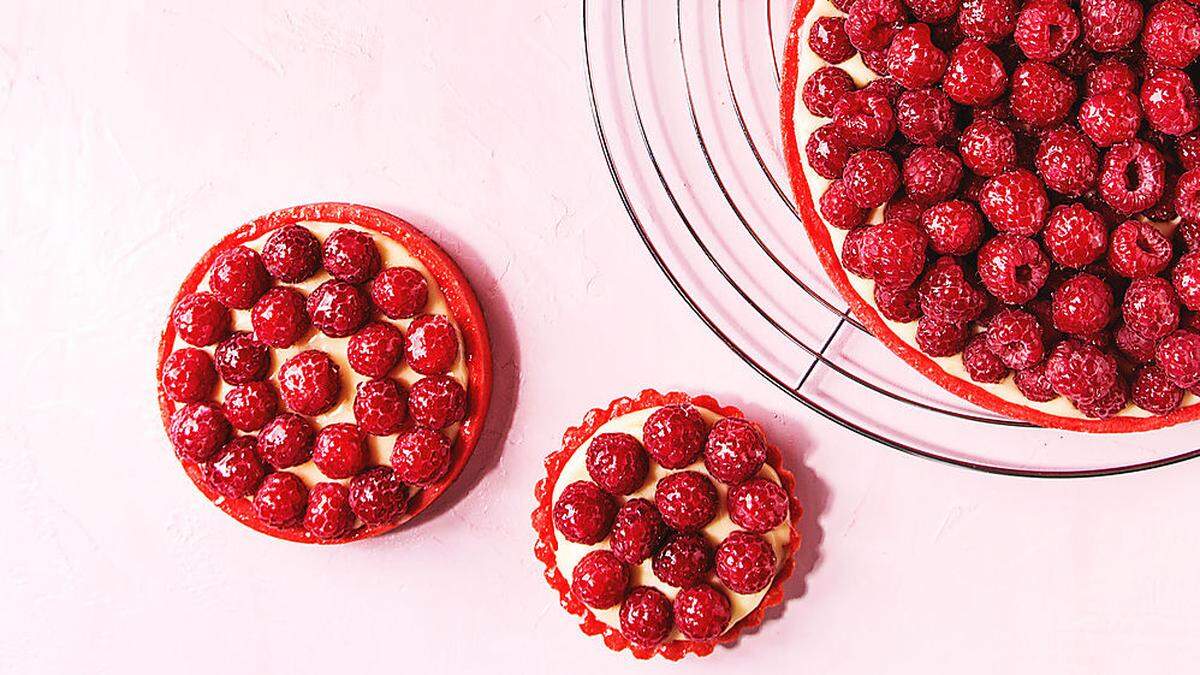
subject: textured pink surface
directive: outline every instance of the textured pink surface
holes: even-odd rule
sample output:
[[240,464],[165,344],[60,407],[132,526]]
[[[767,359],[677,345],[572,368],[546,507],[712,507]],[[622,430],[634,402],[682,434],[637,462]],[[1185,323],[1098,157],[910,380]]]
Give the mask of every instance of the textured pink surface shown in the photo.
[[[706,331],[662,280],[617,203],[594,137],[582,75],[578,2],[469,3],[363,2],[62,3],[9,1],[0,6],[0,264],[5,271],[0,306],[5,382],[0,420],[0,508],[6,540],[0,551],[0,672],[176,672],[389,672],[419,662],[428,673],[452,669],[569,673],[638,671],[867,673],[1191,671],[1200,656],[1194,622],[1200,596],[1197,484],[1200,462],[1122,479],[1062,483],[990,478],[917,461],[863,441],[806,412],[753,374]],[[463,477],[414,527],[344,548],[302,547],[259,536],[218,513],[190,486],[166,446],[154,401],[154,345],[165,308],[191,263],[221,235],[248,218],[285,205],[331,199],[367,203],[409,218],[442,243],[472,278],[491,323],[497,387],[487,431]],[[541,578],[527,518],[543,459],[587,406],[645,386],[710,392],[761,421],[796,473],[806,511],[804,541],[786,605],[757,631],[701,660],[637,664],[582,635]]]

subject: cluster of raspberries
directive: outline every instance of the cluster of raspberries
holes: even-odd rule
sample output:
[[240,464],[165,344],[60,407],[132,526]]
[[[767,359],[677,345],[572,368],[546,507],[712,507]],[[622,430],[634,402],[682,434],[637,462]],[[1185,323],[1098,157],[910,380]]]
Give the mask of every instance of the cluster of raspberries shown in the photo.
[[[225,499],[252,498],[256,517],[272,527],[300,527],[323,540],[346,535],[358,520],[369,526],[397,521],[406,508],[409,488],[435,484],[449,469],[451,444],[443,430],[465,418],[467,393],[459,382],[446,374],[459,358],[457,329],[444,314],[422,314],[430,293],[423,273],[407,266],[382,269],[381,257],[370,234],[347,228],[338,229],[321,242],[305,227],[291,224],[270,234],[261,253],[245,246],[231,247],[216,258],[207,279],[208,288],[183,296],[172,310],[171,321],[178,337],[189,345],[172,352],[162,364],[161,389],[175,407],[167,432],[179,456],[200,465],[207,487]],[[305,347],[316,336],[334,346],[362,379],[353,393],[354,423],[319,424],[318,418],[343,401],[341,368],[326,350]],[[368,437],[397,435],[390,466],[372,466]],[[311,461],[328,480],[309,487],[290,469]],[[408,388],[391,376],[403,363],[424,376]],[[252,331],[234,331],[234,312],[248,313]],[[316,282],[320,273],[329,277],[306,294],[299,284]],[[395,320],[408,320],[407,333]]]
[[[875,301],[883,317],[896,322],[918,322],[916,342],[921,351],[936,358],[960,355],[974,381],[995,383],[1011,375],[1028,400],[1043,402],[1065,395],[1087,417],[1111,418],[1133,403],[1151,413],[1168,414],[1200,387],[1200,163],[1200,104],[1195,87],[1200,74],[1200,12],[1197,0],[1028,0],[833,0],[845,16],[822,16],[811,25],[807,47],[827,63],[803,83],[802,102],[813,115],[833,119],[813,132],[805,148],[810,168],[829,182],[817,205],[828,225],[847,231],[841,254],[847,271],[875,281]],[[861,89],[839,64],[857,57],[879,76]]]
[[[776,575],[779,560],[765,535],[788,520],[790,498],[779,484],[760,474],[768,456],[765,442],[755,425],[741,418],[723,418],[709,428],[696,408],[688,405],[670,405],[655,410],[644,423],[642,441],[627,433],[600,433],[586,449],[586,466],[591,480],[579,480],[564,486],[554,502],[552,515],[555,528],[567,541],[594,547],[571,569],[571,591],[582,603],[595,609],[619,608],[619,626],[626,638],[639,647],[652,647],[668,639],[674,628],[691,640],[710,641],[725,633],[733,617],[729,592],[752,595],[766,590]],[[705,528],[724,512],[738,528],[718,539]],[[667,472],[655,469],[652,499],[632,496],[643,491],[651,475],[651,460]],[[724,508],[714,478],[726,487]],[[688,469],[702,458],[707,473]],[[662,589],[671,589],[673,599]],[[651,585],[649,575],[659,582]]]

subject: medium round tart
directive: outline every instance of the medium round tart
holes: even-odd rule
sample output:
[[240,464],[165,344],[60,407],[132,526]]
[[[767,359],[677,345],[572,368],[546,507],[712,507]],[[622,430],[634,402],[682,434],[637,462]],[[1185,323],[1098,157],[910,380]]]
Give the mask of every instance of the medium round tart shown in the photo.
[[1087,432],[1127,432],[1157,429],[1200,417],[1200,101],[1200,9],[1185,0],[799,0],[785,50],[781,103],[784,152],[801,220],[824,268],[859,320],[886,346],[935,383],[981,407],[1038,425]]
[[490,346],[482,311],[466,278],[445,251],[409,223],[379,210],[350,204],[321,203],[282,209],[241,226],[205,253],[181,286],[160,341],[157,370],[159,403],[165,430],[186,473],[205,496],[237,521],[278,538],[307,543],[341,543],[382,534],[413,518],[438,498],[463,470],[480,436],[493,386]]
[[603,636],[605,644],[616,652],[628,648],[639,660],[658,655],[671,660],[711,653],[716,644],[734,642],[743,631],[761,624],[766,609],[783,601],[782,585],[791,574],[800,537],[796,528],[801,515],[793,475],[782,467],[780,453],[737,408],[722,406],[710,397],[646,390],[635,398],[617,398],[604,409],[592,409],[579,426],[566,430],[561,449],[546,458],[547,475],[535,488],[538,505],[531,519],[538,536],[534,551],[545,566],[545,579],[559,594],[564,609],[580,618],[584,633]]

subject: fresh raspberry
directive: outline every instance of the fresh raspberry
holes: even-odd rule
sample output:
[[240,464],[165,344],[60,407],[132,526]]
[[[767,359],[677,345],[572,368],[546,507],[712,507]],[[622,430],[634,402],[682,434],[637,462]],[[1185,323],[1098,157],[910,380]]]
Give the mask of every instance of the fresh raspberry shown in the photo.
[[304,281],[316,273],[321,263],[321,244],[310,231],[300,225],[289,225],[280,228],[269,236],[262,250],[263,263],[270,274],[281,281],[288,283],[298,283]]
[[252,309],[251,316],[254,335],[260,342],[271,347],[284,348],[292,346],[303,336],[309,326],[309,319],[305,306],[305,296],[298,290],[288,287],[281,287],[270,290],[261,297]]
[[1143,84],[1140,100],[1147,120],[1154,129],[1165,134],[1176,136],[1188,134],[1200,125],[1200,107],[1195,88],[1189,76],[1180,70],[1168,69],[1157,73]]
[[1150,224],[1130,219],[1112,231],[1108,260],[1109,266],[1120,275],[1130,278],[1157,275],[1166,269],[1170,262],[1172,251],[1170,241],[1158,230]]
[[224,445],[231,433],[230,424],[216,405],[206,402],[186,404],[175,411],[171,418],[168,434],[178,453],[187,459],[197,462],[207,461]]
[[1184,306],[1193,311],[1200,311],[1200,252],[1192,252],[1181,257],[1176,264],[1172,273],[1172,280],[1174,289]]
[[870,273],[867,268],[866,262],[862,256],[862,246],[869,231],[874,228],[863,225],[856,227],[848,231],[842,245],[840,256],[843,267],[851,273],[861,278],[870,278]]
[[781,486],[767,478],[758,477],[731,488],[728,494],[728,508],[731,520],[737,525],[749,531],[763,533],[772,530],[786,521],[789,509],[787,494]]
[[703,451],[708,432],[707,426],[698,411],[690,405],[669,405],[654,411],[647,419],[643,427],[643,441],[645,448],[656,461],[667,469],[678,469],[688,466],[697,460]]
[[412,385],[409,392],[408,403],[411,416],[417,424],[434,429],[443,429],[463,420],[466,414],[466,393],[462,385],[452,377],[441,375],[433,375],[422,378]]
[[346,228],[340,228],[329,235],[324,241],[322,262],[326,270],[336,279],[353,284],[360,284],[369,280],[379,272],[381,265],[380,254],[371,236],[363,232]]
[[415,318],[409,325],[405,358],[411,368],[422,375],[440,374],[450,370],[458,359],[459,348],[457,331],[452,323],[445,315],[435,314],[425,314]]
[[1148,57],[1157,63],[1167,67],[1184,68],[1191,64],[1200,54],[1200,12],[1193,6],[1181,0],[1165,0],[1154,5],[1147,14],[1143,31],[1141,47]]
[[806,144],[806,157],[813,170],[820,176],[829,180],[835,180],[842,176],[845,165],[851,154],[852,148],[842,137],[835,124],[829,123],[818,128],[811,134]]
[[930,86],[940,81],[948,63],[947,55],[936,47],[932,40],[930,27],[923,23],[914,23],[906,26],[896,33],[888,48],[887,61],[889,75],[898,83],[911,90]]
[[883,221],[900,220],[914,224],[918,224],[926,209],[923,205],[907,196],[892,199],[884,208]]
[[1002,234],[983,244],[978,253],[978,271],[983,284],[992,295],[1005,303],[1019,305],[1030,301],[1039,293],[1049,274],[1049,262],[1035,241],[1029,238],[1010,234]]
[[268,475],[263,479],[257,490],[253,500],[254,509],[258,518],[270,525],[279,527],[291,524],[301,518],[307,508],[308,490],[299,477],[289,472],[276,472]]
[[1194,132],[1175,139],[1175,153],[1184,171],[1190,171],[1194,169],[1200,168],[1200,132]]
[[701,534],[674,534],[654,556],[652,564],[653,573],[661,581],[671,586],[682,588],[690,587],[706,579],[713,565],[714,551]]
[[1061,284],[1053,293],[1053,324],[1056,329],[1076,336],[1092,334],[1103,329],[1112,318],[1114,299],[1111,287],[1100,278],[1088,273],[1080,273]]
[[282,469],[303,464],[311,459],[312,447],[316,433],[306,418],[296,414],[286,413],[273,418],[260,432],[257,445],[257,450],[260,457],[276,469]]
[[252,431],[260,429],[275,416],[278,406],[278,400],[273,386],[267,382],[254,382],[230,388],[225,394],[222,404],[223,411],[230,423],[236,428],[243,431]]
[[846,183],[841,180],[834,180],[826,188],[819,199],[818,207],[822,217],[830,227],[843,230],[850,230],[863,224],[866,220],[869,211],[857,206]]
[[1190,389],[1200,384],[1200,335],[1187,330],[1180,329],[1163,338],[1156,347],[1156,363],[1170,382],[1181,388]]
[[1159,277],[1141,277],[1132,282],[1126,292],[1122,304],[1122,311],[1125,325],[1144,336],[1156,340],[1174,331],[1180,324],[1180,304],[1171,282]]
[[1085,96],[1090,97],[1116,90],[1133,91],[1137,85],[1137,76],[1132,69],[1124,62],[1115,58],[1109,58],[1100,62],[1086,75]]
[[846,189],[846,194],[854,205],[865,209],[869,209],[881,206],[889,200],[899,187],[899,171],[891,155],[882,150],[868,149],[853,154],[846,164],[842,181]]
[[627,495],[639,490],[644,483],[649,469],[648,455],[636,438],[626,433],[604,433],[596,436],[589,445],[586,454],[586,464],[590,477],[605,490],[615,495]]
[[1144,335],[1123,324],[1115,332],[1115,342],[1117,347],[1128,359],[1137,364],[1151,362],[1154,358],[1157,340]]
[[403,332],[393,324],[379,321],[375,321],[366,324],[350,337],[347,347],[347,359],[351,367],[357,372],[368,377],[384,377],[399,364],[405,350],[405,340]]
[[1036,61],[1029,61],[1020,65],[1013,73],[1009,104],[1014,117],[1036,128],[1049,128],[1062,123],[1067,117],[1076,100],[1078,92],[1074,82],[1051,65]]
[[929,317],[922,317],[918,322],[917,331],[915,339],[918,347],[923,353],[933,357],[948,357],[961,353],[965,347],[968,336],[966,326],[936,320]]
[[1116,52],[1130,45],[1137,38],[1142,27],[1143,9],[1141,0],[1081,0],[1080,11],[1084,36],[1084,43],[1094,51],[1105,53]]
[[424,308],[428,300],[428,282],[420,272],[410,267],[392,267],[384,270],[372,280],[368,290],[374,303],[384,315],[392,319],[400,319],[413,317]]
[[1115,89],[1088,96],[1081,106],[1077,116],[1078,124],[1091,140],[1101,147],[1106,147],[1133,140],[1141,126],[1142,116],[1139,100],[1132,91],[1123,89]]
[[724,418],[714,424],[707,439],[704,454],[705,465],[710,474],[727,485],[733,485],[744,482],[756,475],[766,461],[766,444],[759,430],[749,421],[737,418]]
[[681,632],[687,637],[693,640],[711,640],[722,634],[731,620],[731,604],[725,593],[706,583],[681,590],[675,597],[673,606],[676,624]]
[[319,431],[313,446],[312,459],[318,468],[329,478],[338,479],[348,478],[359,472],[366,464],[368,450],[364,434],[356,425],[347,423],[339,423],[326,426]]
[[976,38],[988,43],[996,43],[1013,32],[1016,24],[1016,4],[1014,0],[963,0],[958,16],[958,24],[965,35]]
[[879,92],[864,89],[847,93],[839,99],[833,109],[833,114],[838,130],[847,141],[857,147],[863,148],[882,147],[891,139],[896,129],[895,113],[887,97]]
[[171,311],[171,323],[181,339],[191,345],[199,347],[215,344],[224,338],[229,332],[231,320],[229,311],[213,294],[206,292],[194,292],[181,299]]
[[306,308],[314,327],[330,337],[348,337],[368,320],[370,312],[370,303],[365,293],[358,287],[347,282],[331,279],[314,289],[307,299]]
[[358,383],[353,408],[356,422],[362,430],[372,435],[385,436],[397,433],[402,427],[408,414],[410,399],[402,385],[390,378],[381,378]]
[[1003,309],[993,316],[988,326],[986,337],[988,349],[997,356],[1004,365],[1015,370],[1023,370],[1033,366],[1043,359],[1044,349],[1042,330],[1036,317],[1028,312],[1017,309]]
[[989,104],[998,99],[1007,89],[1008,75],[1000,58],[981,41],[970,39],[964,41],[955,48],[951,55],[944,77],[942,86],[947,95],[956,102],[964,105],[977,106]]
[[1046,375],[1055,391],[1077,403],[1095,399],[1109,392],[1116,382],[1117,370],[1115,359],[1094,346],[1075,340],[1068,340],[1058,344],[1048,357],[1046,363]]
[[291,410],[304,415],[317,415],[331,408],[337,401],[340,391],[340,369],[326,353],[318,350],[307,350],[294,355],[282,364],[277,375],[283,401]]
[[1016,43],[1029,59],[1041,61],[1052,61],[1064,55],[1081,34],[1081,26],[1078,16],[1068,4],[1059,0],[1037,0],[1026,4],[1017,17],[1014,38]]
[[1057,59],[1054,63],[1062,72],[1076,78],[1082,78],[1096,66],[1099,60],[1096,55],[1079,41],[1070,46],[1065,54]]
[[908,196],[921,203],[930,204],[950,198],[957,190],[961,182],[963,174],[962,164],[958,157],[949,150],[934,146],[923,146],[913,151],[905,158],[903,166],[903,182]]
[[1070,196],[1077,196],[1086,192],[1095,185],[1099,167],[1099,158],[1096,149],[1089,139],[1077,129],[1069,125],[1064,125],[1048,132],[1042,137],[1036,159],[1038,173],[1049,188],[1059,193]]
[[204,474],[206,483],[218,494],[228,499],[236,499],[252,493],[257,487],[265,474],[265,469],[255,450],[256,440],[254,436],[239,436],[229,441],[205,468]]
[[776,557],[771,545],[760,535],[743,531],[733,531],[717,548],[715,559],[716,574],[723,584],[735,593],[750,594],[764,590],[771,582],[775,575]]
[[904,221],[891,221],[870,227],[863,238],[860,253],[865,268],[877,283],[895,287],[909,286],[916,282],[924,269],[927,238],[918,226]]
[[899,0],[865,0],[853,4],[848,13],[845,27],[851,43],[860,51],[869,52],[886,49],[898,30],[903,26],[904,8]]
[[801,94],[802,100],[809,112],[819,117],[830,118],[834,116],[837,104],[845,97],[856,89],[853,79],[841,68],[834,66],[827,66],[819,69],[809,76],[804,85]]
[[243,246],[237,246],[222,252],[213,263],[209,283],[212,292],[223,305],[237,309],[249,309],[270,286],[271,280],[259,254],[255,251]]
[[320,482],[311,489],[303,522],[305,530],[319,538],[328,539],[339,537],[349,531],[353,525],[355,516],[350,505],[349,491],[346,486],[335,482]]
[[931,24],[940,24],[954,16],[960,8],[960,0],[905,0],[905,4],[916,19],[919,21]]
[[1100,258],[1107,249],[1108,228],[1103,219],[1082,204],[1072,204],[1055,207],[1042,233],[1044,245],[1055,262],[1066,267],[1079,268],[1091,264]]
[[1087,417],[1099,419],[1108,419],[1117,415],[1129,405],[1129,387],[1124,378],[1118,375],[1116,380],[1110,388],[1099,397],[1085,401],[1075,402],[1078,409]]
[[394,522],[404,511],[407,500],[407,489],[397,478],[393,469],[385,466],[376,466],[353,477],[349,484],[349,497],[352,510],[364,523],[371,525]]
[[571,592],[583,603],[595,609],[608,609],[621,603],[630,581],[630,572],[627,566],[609,550],[593,550],[587,554],[577,563],[572,572]]
[[652,647],[666,640],[670,633],[674,623],[672,602],[658,589],[647,586],[637,586],[630,590],[621,606],[619,617],[621,632],[632,643],[641,647]]
[[1016,169],[990,179],[986,183],[980,196],[980,207],[990,223],[1002,232],[1025,235],[1032,235],[1041,230],[1046,218],[1049,202],[1044,186],[1033,173],[1025,169]]
[[954,105],[940,89],[928,88],[905,91],[898,98],[895,112],[899,131],[911,142],[921,145],[934,145],[946,138],[954,128]]
[[1181,405],[1185,391],[1173,384],[1157,366],[1147,365],[1138,370],[1132,386],[1132,399],[1135,405],[1149,412],[1159,415],[1165,415],[1175,410]]
[[422,487],[429,487],[441,480],[449,468],[451,443],[443,434],[437,431],[418,427],[397,437],[391,457],[391,463],[399,479],[405,483]]
[[811,26],[808,37],[808,45],[812,52],[825,61],[831,64],[838,64],[850,59],[857,54],[857,50],[851,43],[845,28],[845,18],[841,17],[826,16],[818,19]]
[[[1178,192],[1175,197],[1175,207],[1178,215],[1191,224],[1200,223],[1200,169],[1194,169],[1185,173],[1178,179],[1177,188]],[[1194,242],[1188,242],[1189,248],[1197,248]],[[1187,239],[1187,230],[1181,234]],[[1195,239],[1195,233],[1191,236]]]
[[594,483],[587,481],[577,481],[566,486],[553,507],[553,517],[555,528],[569,541],[576,543],[590,545],[598,543],[607,537],[612,527],[617,510],[617,504],[614,498]]
[[1053,400],[1059,396],[1051,384],[1046,369],[1046,362],[1042,361],[1028,368],[1016,372],[1014,376],[1014,382],[1021,393],[1030,401],[1041,402],[1047,402]]
[[962,353],[962,360],[964,367],[972,381],[987,383],[997,383],[1003,380],[1009,373],[1009,368],[988,348],[986,336],[979,334],[968,340],[967,344]]
[[1116,145],[1106,154],[1099,182],[1100,192],[1106,203],[1120,214],[1130,215],[1153,207],[1162,196],[1165,188],[1165,160],[1159,151],[1150,143],[1138,140]]
[[702,473],[694,471],[683,471],[671,474],[659,480],[655,488],[655,503],[666,524],[677,531],[693,531],[701,529],[715,517],[718,506],[718,495],[715,487],[710,479]]
[[183,403],[192,403],[207,399],[217,384],[217,373],[212,359],[206,351],[194,348],[184,348],[171,353],[164,362],[162,368],[161,384],[164,392],[170,400]]
[[659,513],[653,503],[645,499],[635,498],[628,501],[618,510],[610,536],[610,546],[614,555],[621,560],[632,565],[636,565],[649,558],[657,551],[668,531]]
[[970,283],[960,264],[953,257],[942,257],[932,265],[921,281],[919,287],[919,298],[922,315],[936,321],[953,324],[964,325],[978,317],[983,311],[987,302],[984,294]]
[[217,345],[215,352],[216,366],[222,378],[228,383],[238,385],[260,380],[267,376],[270,366],[270,356],[266,347],[257,341],[252,334],[245,332],[237,332]]
[[883,48],[875,51],[860,51],[860,57],[863,62],[871,71],[880,76],[881,79],[875,80],[878,82],[886,82],[887,72],[887,49]]
[[920,318],[921,314],[918,289],[914,287],[892,287],[876,284],[873,291],[875,304],[881,314],[888,320],[900,323],[910,323]]
[[982,118],[975,121],[964,130],[959,139],[959,151],[965,165],[980,176],[992,177],[1011,169],[1016,163],[1016,144],[1013,132],[1002,121],[986,118]]

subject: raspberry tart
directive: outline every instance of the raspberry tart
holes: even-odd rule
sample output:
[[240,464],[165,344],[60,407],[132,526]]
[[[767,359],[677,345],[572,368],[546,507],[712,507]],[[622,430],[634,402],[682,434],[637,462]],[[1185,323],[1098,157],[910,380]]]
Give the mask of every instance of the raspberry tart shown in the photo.
[[579,616],[584,633],[601,636],[612,650],[628,649],[641,660],[657,655],[676,661],[687,654],[708,655],[717,644],[735,641],[743,630],[759,625],[767,608],[783,601],[782,584],[791,574],[800,540],[796,527],[802,511],[794,495],[795,477],[781,466],[780,451],[765,441],[760,428],[735,408],[722,406],[709,397],[646,390],[636,398],[618,398],[605,409],[590,410],[580,426],[567,429],[561,449],[546,459],[547,476],[536,487],[538,506],[531,519],[538,536],[534,551],[545,566],[545,577],[569,613]]
[[487,413],[492,381],[490,347],[483,315],[469,283],[446,253],[409,223],[374,208],[324,202],[280,210],[243,225],[203,255],[179,290],[159,345],[159,404],[166,433],[189,477],[206,497],[235,519],[266,534],[298,542],[340,543],[381,534],[411,519],[437,499],[464,468],[478,440]]
[[856,316],[882,342],[928,378],[979,406],[1038,425],[1091,432],[1143,431],[1200,417],[1200,77],[1200,8],[1185,0],[800,0],[796,8],[785,55],[781,110],[785,157],[802,221],[824,267]]

